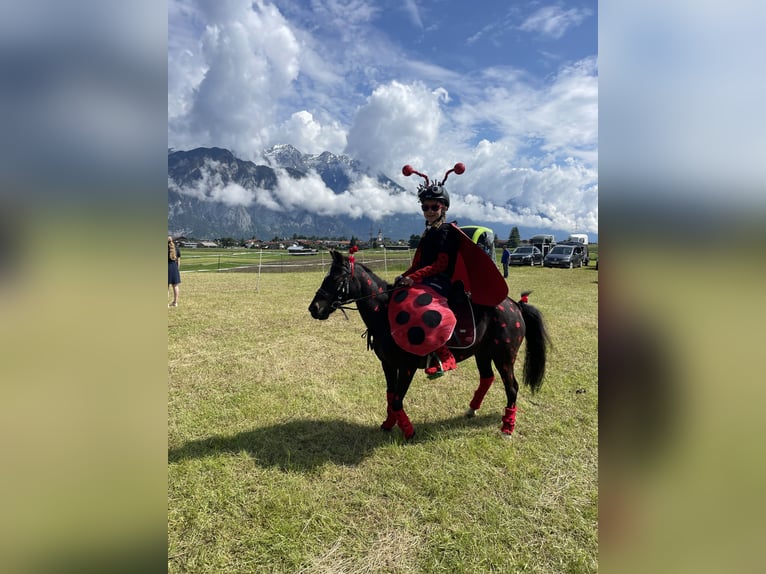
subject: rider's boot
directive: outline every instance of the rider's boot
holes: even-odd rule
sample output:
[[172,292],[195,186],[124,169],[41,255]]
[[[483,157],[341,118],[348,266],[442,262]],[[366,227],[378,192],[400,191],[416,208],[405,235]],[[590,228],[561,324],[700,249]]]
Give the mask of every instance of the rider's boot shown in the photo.
[[426,367],[425,372],[428,378],[436,378],[442,376],[447,371],[456,369],[457,364],[453,354],[446,345],[441,347],[434,352],[438,360],[436,365],[430,365]]

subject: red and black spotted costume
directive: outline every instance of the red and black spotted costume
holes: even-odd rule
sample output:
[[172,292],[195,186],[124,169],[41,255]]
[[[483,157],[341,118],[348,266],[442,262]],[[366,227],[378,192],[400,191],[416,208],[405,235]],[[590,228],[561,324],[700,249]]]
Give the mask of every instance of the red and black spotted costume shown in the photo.
[[431,282],[438,285],[448,287],[454,274],[460,242],[459,236],[462,232],[453,224],[445,223],[438,227],[430,227],[424,235],[415,254],[412,264],[408,270],[404,272],[402,276],[407,276],[417,283],[421,283],[427,278],[433,278]]
[[454,358],[446,347],[455,325],[455,317],[447,303],[453,281],[462,280],[466,292],[470,292],[473,302],[482,305],[496,305],[505,299],[508,291],[506,282],[491,259],[453,223],[444,223],[437,227],[430,227],[423,236],[410,267],[403,275],[411,278],[415,283],[411,288],[398,289],[392,296],[389,307],[389,319],[394,339],[399,346],[416,355],[425,356],[434,351],[442,362],[452,360],[444,369],[454,368]]

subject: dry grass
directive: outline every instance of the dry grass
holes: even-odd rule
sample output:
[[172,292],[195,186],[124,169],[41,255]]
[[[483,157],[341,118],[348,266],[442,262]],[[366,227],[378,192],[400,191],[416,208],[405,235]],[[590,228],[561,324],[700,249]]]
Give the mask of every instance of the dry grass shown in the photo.
[[456,372],[433,382],[418,374],[404,404],[419,434],[413,443],[404,443],[399,432],[384,433],[377,429],[385,414],[385,384],[378,362],[360,337],[365,327],[356,313],[322,322],[312,320],[306,309],[324,272],[267,275],[184,273],[179,308],[169,309],[168,502],[168,567],[170,572],[290,572],[323,573],[390,572],[597,572],[597,273],[591,269],[568,270],[512,268],[510,280],[512,293],[533,289],[532,302],[544,312],[555,343],[542,391],[534,397],[521,388],[517,431],[509,441],[498,432],[505,399],[501,387],[491,389],[476,419],[461,417],[479,379],[474,365],[466,361]]

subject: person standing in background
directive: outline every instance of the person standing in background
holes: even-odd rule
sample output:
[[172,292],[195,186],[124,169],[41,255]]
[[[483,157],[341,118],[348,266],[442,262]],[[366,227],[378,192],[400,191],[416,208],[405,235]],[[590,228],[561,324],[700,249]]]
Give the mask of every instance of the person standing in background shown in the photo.
[[167,306],[172,307],[177,307],[178,303],[179,290],[179,286],[181,282],[180,271],[180,265],[181,253],[179,248],[173,240],[172,236],[168,235],[168,282],[169,288],[172,287],[173,293],[173,301]]
[[503,266],[503,274],[504,278],[508,278],[508,274],[510,257],[510,251],[506,245],[503,249],[501,258],[501,262]]

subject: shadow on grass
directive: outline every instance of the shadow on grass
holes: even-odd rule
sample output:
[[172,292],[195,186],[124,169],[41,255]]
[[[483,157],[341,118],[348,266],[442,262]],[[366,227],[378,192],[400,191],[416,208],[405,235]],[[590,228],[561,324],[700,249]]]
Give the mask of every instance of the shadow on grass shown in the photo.
[[[204,458],[226,453],[247,452],[259,466],[275,467],[285,471],[312,471],[328,462],[338,465],[356,466],[378,447],[405,442],[398,427],[389,432],[383,431],[379,428],[336,419],[331,420],[301,419],[269,426],[227,436],[215,436],[188,442],[181,446],[168,450],[168,463],[176,463],[188,459]],[[447,419],[416,424],[416,435],[409,443],[414,444],[423,443],[454,429],[494,426],[500,427],[500,413],[488,414],[469,419],[461,415]]]

